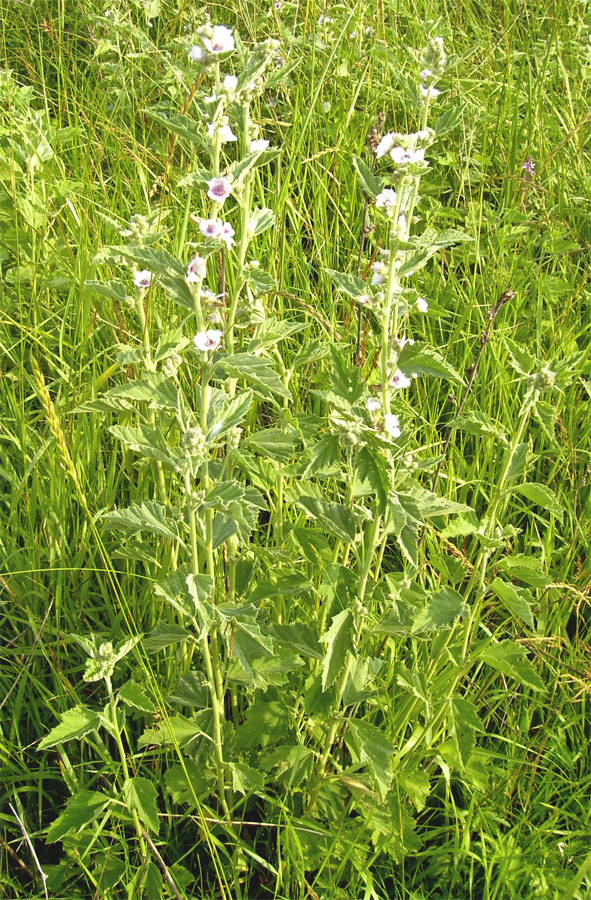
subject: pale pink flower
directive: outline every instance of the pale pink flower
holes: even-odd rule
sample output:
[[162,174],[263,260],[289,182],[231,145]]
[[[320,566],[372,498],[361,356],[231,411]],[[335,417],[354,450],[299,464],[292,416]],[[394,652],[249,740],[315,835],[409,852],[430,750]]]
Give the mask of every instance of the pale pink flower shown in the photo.
[[397,198],[396,192],[391,189],[384,189],[376,197],[376,205],[378,208],[391,209],[395,207]]
[[189,61],[196,62],[200,63],[204,61],[206,56],[205,52],[201,46],[197,45],[193,45],[189,52]]
[[228,178],[224,176],[217,178],[213,178],[208,181],[208,191],[207,196],[215,202],[222,204],[230,194],[232,189],[231,184]]
[[224,90],[228,93],[234,93],[236,90],[238,79],[235,75],[226,75],[223,80],[222,86]]
[[256,152],[262,152],[268,149],[269,145],[269,140],[263,139],[257,139],[251,141],[249,147],[249,151],[253,153]]
[[136,271],[134,275],[134,284],[137,288],[142,289],[147,289],[150,285],[153,277],[152,273],[148,270],[143,270],[141,271]]
[[222,224],[219,220],[211,219],[200,219],[199,224],[199,230],[204,237],[213,238],[218,238],[222,230]]
[[394,145],[395,133],[386,133],[381,139],[377,145],[375,149],[375,154],[376,158],[380,158],[390,151]]
[[408,149],[399,146],[393,148],[390,152],[390,156],[395,163],[399,165],[406,165],[421,162],[424,160],[425,154],[424,148]]
[[425,87],[421,84],[419,87],[420,92],[424,98],[435,99],[442,92],[433,86]]
[[384,417],[384,427],[388,435],[392,438],[396,438],[400,437],[401,433],[399,425],[399,420],[397,416],[393,414],[386,414]]
[[221,231],[219,235],[219,239],[225,242],[228,250],[230,250],[235,244],[234,236],[235,232],[233,228],[230,223],[226,222],[221,226]]
[[423,313],[427,313],[429,308],[428,303],[424,298],[418,297],[416,301],[416,307],[419,312]]
[[213,26],[212,38],[204,37],[203,42],[205,49],[211,53],[223,53],[235,50],[235,44],[231,29],[222,25]]
[[186,279],[190,283],[194,283],[201,282],[206,276],[206,264],[205,259],[197,255],[190,261],[187,267]]
[[397,390],[406,388],[410,386],[411,382],[409,378],[401,372],[398,368],[394,373],[391,379],[390,383],[391,387]]
[[193,340],[196,349],[204,353],[214,351],[219,347],[223,335],[222,331],[214,329],[200,332],[196,334]]
[[366,407],[369,412],[375,412],[381,408],[381,403],[379,399],[373,397],[369,397],[366,402]]
[[224,143],[235,141],[238,139],[228,123],[216,126],[214,123],[210,123],[207,128],[207,136],[211,138],[215,138],[217,134],[221,134],[221,142]]

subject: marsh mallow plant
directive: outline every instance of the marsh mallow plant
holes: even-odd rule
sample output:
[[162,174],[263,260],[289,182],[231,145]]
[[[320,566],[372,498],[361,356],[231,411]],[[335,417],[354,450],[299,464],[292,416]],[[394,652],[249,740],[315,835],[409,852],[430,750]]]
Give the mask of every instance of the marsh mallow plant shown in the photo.
[[[522,410],[495,495],[481,524],[468,505],[435,494],[427,488],[436,461],[421,452],[420,414],[413,407],[416,379],[445,378],[461,393],[467,385],[440,352],[416,336],[430,305],[411,280],[438,252],[470,237],[454,229],[437,231],[421,219],[421,182],[429,175],[437,134],[430,124],[431,105],[438,103],[447,60],[441,38],[431,38],[417,70],[416,132],[373,134],[369,158],[351,160],[373,222],[369,281],[344,272],[326,271],[338,291],[355,302],[368,318],[368,351],[362,366],[353,365],[353,347],[309,339],[309,324],[274,314],[274,283],[260,254],[261,236],[277,225],[275,211],[260,202],[266,173],[281,171],[281,149],[255,120],[262,99],[286,78],[290,67],[276,68],[279,45],[270,39],[248,49],[227,25],[203,26],[185,54],[195,80],[184,115],[148,110],[150,118],[178,137],[191,154],[191,171],[177,182],[186,195],[177,256],[169,252],[158,215],[137,213],[120,232],[125,242],[100,250],[95,262],[117,268],[121,279],[93,283],[103,295],[126,299],[135,341],[118,347],[121,382],[81,409],[120,417],[108,432],[120,443],[129,496],[102,516],[102,528],[119,534],[118,553],[154,582],[154,605],[121,643],[108,634],[76,637],[88,659],[83,680],[102,687],[93,704],[69,710],[40,744],[42,751],[71,740],[86,741],[101,783],[88,775],[49,830],[48,839],[83,847],[105,845],[110,818],[128,823],[137,839],[136,878],[126,886],[130,898],[145,892],[150,844],[165,811],[195,813],[240,861],[250,849],[242,820],[268,822],[277,829],[277,859],[293,839],[314,832],[314,846],[306,845],[306,869],[352,867],[361,873],[384,853],[399,861],[421,846],[415,823],[439,778],[467,777],[480,722],[468,691],[468,675],[485,664],[536,690],[541,682],[521,643],[490,636],[478,641],[489,560],[512,539],[500,520],[511,489],[535,501],[557,502],[545,486],[524,483],[524,431],[531,413],[552,428],[543,394],[560,385],[563,372],[543,367],[514,346],[510,356],[524,385]],[[458,534],[473,534],[476,561],[457,577],[457,564],[430,571],[424,556],[447,552],[438,535],[447,522],[459,522]],[[495,595],[531,628],[530,592],[496,578]],[[301,372],[317,365],[318,375],[307,401],[300,397]],[[136,742],[127,719],[156,715]],[[164,766],[167,797],[160,796],[149,771]],[[296,334],[304,338],[295,354],[284,349]],[[109,742],[116,748],[117,765],[110,762]],[[229,888],[240,895],[239,878]]]

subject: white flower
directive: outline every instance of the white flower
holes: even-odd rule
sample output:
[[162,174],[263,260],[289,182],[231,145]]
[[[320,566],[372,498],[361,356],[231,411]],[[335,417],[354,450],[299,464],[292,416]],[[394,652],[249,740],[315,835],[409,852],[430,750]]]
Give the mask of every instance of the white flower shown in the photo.
[[419,312],[423,313],[427,313],[428,309],[428,303],[423,297],[418,297],[416,301],[416,307]]
[[222,25],[213,26],[212,38],[205,37],[203,40],[204,47],[211,53],[223,53],[235,50],[235,44],[231,29]]
[[238,140],[236,136],[229,125],[228,123],[224,124],[214,125],[214,123],[209,123],[207,129],[207,137],[215,138],[217,134],[221,134],[221,142],[224,143]]
[[405,148],[398,146],[400,147],[394,147],[390,152],[390,156],[395,163],[399,165],[406,165],[421,162],[424,160],[425,152],[424,148],[418,148],[414,150]]
[[222,224],[220,221],[213,219],[199,219],[199,230],[204,237],[214,238],[218,238],[222,229]]
[[212,178],[208,183],[208,191],[207,196],[215,202],[222,204],[231,192],[231,184],[228,178],[224,176],[217,178]]
[[376,158],[380,158],[390,151],[394,145],[395,133],[386,133],[381,139],[375,148],[375,152]]
[[376,196],[376,205],[378,208],[391,209],[395,207],[397,198],[396,192],[391,189],[384,189],[381,193]]
[[228,250],[230,250],[235,244],[234,236],[235,232],[233,228],[230,223],[226,222],[221,226],[221,231],[219,235],[220,240],[224,241]]
[[203,62],[206,56],[205,52],[201,46],[197,45],[193,45],[189,52],[189,60],[193,62]]
[[334,21],[332,17],[321,15],[318,19],[318,25],[322,26],[333,22]]
[[431,70],[427,68],[424,68],[420,73],[420,78],[423,83],[433,76],[433,74]]
[[236,76],[232,75],[225,75],[223,82],[223,90],[231,94],[235,92],[237,86],[238,80]]
[[206,264],[205,259],[197,255],[190,261],[187,267],[186,278],[189,283],[196,283],[202,281],[206,276]]
[[151,283],[153,275],[149,270],[143,270],[141,271],[136,271],[134,275],[134,284],[137,288],[141,289],[145,289],[149,287]]
[[386,414],[384,417],[384,425],[385,429],[389,436],[393,438],[397,438],[401,436],[401,431],[399,427],[399,420],[397,416],[393,414]]
[[269,146],[269,140],[263,139],[257,139],[251,141],[249,147],[249,151],[253,153],[257,153],[265,151]]
[[383,262],[377,261],[373,264],[372,269],[374,274],[373,275],[371,283],[374,286],[378,286],[384,283],[386,279],[387,271],[386,265]]
[[208,103],[212,103],[216,101],[217,100],[217,96],[215,92],[214,92],[210,95],[204,96],[203,98],[203,102]]
[[209,330],[200,332],[196,334],[193,340],[196,349],[204,353],[214,351],[220,345],[223,334],[221,330],[211,329]]
[[366,405],[367,411],[374,412],[380,409],[381,403],[379,399],[373,397],[367,398]]
[[422,84],[418,87],[421,93],[424,98],[433,99],[437,97],[441,92],[440,90],[432,86],[425,88]]
[[391,379],[390,384],[396,390],[405,388],[409,387],[411,383],[410,379],[406,376],[398,369],[394,373]]

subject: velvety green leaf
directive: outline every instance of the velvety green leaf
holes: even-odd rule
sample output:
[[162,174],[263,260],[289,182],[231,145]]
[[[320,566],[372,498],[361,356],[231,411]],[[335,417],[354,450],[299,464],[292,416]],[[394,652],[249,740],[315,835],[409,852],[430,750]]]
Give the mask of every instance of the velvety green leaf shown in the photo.
[[114,281],[110,281],[105,283],[91,280],[84,281],[85,286],[101,296],[107,297],[111,299],[115,299],[121,303],[126,303],[130,300],[134,299],[132,293],[131,295],[124,283]]
[[146,372],[142,377],[114,387],[105,393],[101,399],[106,401],[111,400],[122,401],[128,404],[128,408],[131,408],[131,401],[143,402],[147,403],[150,409],[167,409],[176,410],[178,403],[177,389],[172,380],[162,374]]
[[254,749],[274,744],[283,739],[288,729],[290,714],[284,702],[274,701],[269,702],[258,699],[246,710],[244,722],[239,726],[236,734],[238,746],[246,749]]
[[178,714],[160,722],[158,727],[146,729],[143,735],[139,736],[138,746],[142,747],[154,745],[163,746],[177,743],[181,749],[187,747],[198,738],[205,734],[197,722],[182,715]]
[[197,145],[201,149],[211,152],[209,146],[205,141],[195,122],[195,120],[187,116],[179,114],[168,115],[153,108],[147,108],[142,111],[147,117],[157,122],[170,132],[187,141],[193,145]]
[[369,447],[365,446],[356,455],[356,464],[359,475],[368,480],[376,495],[377,512],[382,515],[386,509],[387,496],[391,486],[391,477],[389,464],[382,454],[371,450]]
[[399,369],[409,377],[413,374],[432,376],[447,379],[460,385],[464,385],[464,379],[437,351],[422,344],[411,345],[407,343],[403,349],[398,362]]
[[301,477],[307,478],[313,475],[329,471],[339,462],[341,453],[341,446],[339,436],[335,434],[324,435],[315,445],[307,448],[310,459]]
[[519,590],[511,584],[504,581],[497,577],[490,585],[491,590],[501,599],[510,612],[516,615],[524,621],[532,631],[534,628],[534,622],[531,606],[532,598],[530,593],[522,589]]
[[344,505],[311,497],[300,497],[296,504],[304,509],[309,516],[318,521],[332,534],[347,541],[354,541],[357,531],[357,518],[354,512]]
[[489,435],[495,437],[504,442],[506,439],[504,432],[496,426],[488,416],[480,410],[466,410],[457,418],[450,422],[451,426],[470,434],[481,435]]
[[276,747],[269,753],[262,757],[260,763],[265,771],[273,771],[273,779],[289,787],[302,788],[312,775],[315,757],[314,751],[310,748],[298,743]]
[[256,392],[269,399],[273,399],[273,395],[276,394],[291,401],[291,394],[268,360],[248,353],[240,353],[229,357],[225,357],[219,361],[215,370],[233,378],[242,378],[252,385]]
[[525,442],[524,443],[518,444],[512,456],[507,475],[508,480],[518,477],[522,477],[524,473],[527,459],[530,451],[529,443]]
[[302,622],[293,622],[286,624],[276,624],[271,627],[271,633],[276,642],[288,647],[297,653],[317,659],[322,659],[324,655],[319,645],[318,638],[314,629],[310,626]]
[[418,812],[421,812],[424,808],[431,789],[429,777],[426,772],[417,769],[402,773],[398,779],[410,798]]
[[99,791],[81,790],[66,801],[66,808],[47,830],[46,842],[50,844],[61,840],[69,834],[75,836],[84,826],[89,824],[100,816],[111,801],[107,795]]
[[251,793],[259,791],[264,786],[264,778],[263,773],[242,762],[230,762],[230,768],[232,775],[232,782],[233,790],[245,796]]
[[360,719],[352,718],[347,720],[349,726],[345,738],[347,744],[357,755],[361,762],[368,763],[378,789],[383,799],[388,791],[392,781],[393,775],[391,764],[395,751],[393,743],[385,737],[382,729]]
[[533,407],[533,414],[540,424],[545,434],[552,444],[556,444],[555,431],[555,427],[557,419],[557,410],[552,404],[546,401],[537,400]]
[[212,441],[219,438],[241,423],[248,412],[252,404],[253,396],[252,391],[246,391],[239,394],[232,399],[228,401],[222,410],[216,412],[215,419],[209,428],[207,436],[207,441]]
[[99,725],[99,714],[83,706],[77,706],[60,714],[61,723],[56,726],[40,741],[38,749],[42,750],[50,748],[69,740],[75,739],[79,740],[92,731],[96,731]]
[[563,517],[563,508],[555,494],[550,488],[543,484],[533,482],[514,486],[513,490],[525,496],[535,504],[552,513],[562,525]]
[[134,682],[126,681],[118,691],[119,698],[127,705],[143,712],[152,714],[156,712],[156,708],[143,687]]
[[194,804],[197,800],[202,799],[211,792],[211,786],[202,767],[198,765],[190,759],[185,758],[182,764],[174,764],[167,769],[164,776],[165,783],[174,803],[187,803]]
[[140,504],[107,513],[102,517],[105,527],[110,530],[123,530],[132,536],[145,531],[181,542],[178,523],[173,519],[167,516],[167,509],[163,504],[153,500],[146,500]]
[[465,698],[453,697],[449,702],[447,715],[448,727],[453,739],[462,767],[467,764],[474,748],[476,732],[483,730],[473,703]]
[[336,680],[346,663],[348,655],[353,650],[353,640],[354,622],[352,613],[348,609],[342,611],[333,617],[330,627],[327,631],[319,640],[326,645],[326,653],[322,668],[322,687],[323,691],[330,687]]
[[297,434],[291,431],[280,428],[265,428],[257,431],[247,439],[247,446],[255,451],[275,460],[286,462],[290,461],[301,442]]
[[364,395],[367,389],[365,382],[362,378],[358,368],[352,365],[332,346],[331,351],[332,368],[330,376],[331,380],[331,388],[335,395],[342,400],[349,406],[355,405]]
[[195,670],[191,670],[180,680],[176,687],[170,693],[167,698],[170,703],[178,703],[198,709],[203,709],[209,706],[210,702],[210,695],[208,685],[204,674]]
[[502,572],[507,574],[512,578],[516,578],[535,587],[545,588],[553,579],[543,570],[541,559],[532,555],[520,554],[514,554],[501,559],[497,564],[497,569]]
[[276,221],[276,216],[273,210],[266,208],[256,208],[250,213],[249,226],[249,233],[253,236],[259,235],[273,226]]
[[155,627],[143,641],[143,648],[149,652],[156,652],[168,646],[185,641],[191,636],[191,633],[182,627],[174,624],[161,623]]
[[446,587],[435,593],[431,596],[425,608],[421,610],[413,623],[412,633],[417,636],[441,629],[446,629],[452,627],[458,618],[464,618],[468,613],[468,606],[459,593],[452,588]]
[[153,428],[143,425],[131,426],[110,426],[109,431],[118,439],[144,457],[158,460],[171,467],[177,467],[184,455],[180,449],[168,447],[160,432]]
[[359,179],[361,188],[364,194],[369,198],[374,198],[381,192],[383,187],[382,182],[359,157],[353,156],[353,163]]
[[326,274],[330,276],[335,283],[338,289],[350,297],[357,299],[361,297],[366,298],[371,295],[371,291],[369,285],[356,276],[339,272],[331,269],[325,269]]
[[123,796],[129,812],[136,811],[140,820],[147,830],[158,835],[159,829],[157,798],[157,791],[155,785],[149,779],[139,776],[125,780],[123,787]]
[[480,655],[482,660],[496,670],[535,690],[544,690],[544,685],[531,662],[527,659],[525,647],[510,640],[505,640],[489,645]]

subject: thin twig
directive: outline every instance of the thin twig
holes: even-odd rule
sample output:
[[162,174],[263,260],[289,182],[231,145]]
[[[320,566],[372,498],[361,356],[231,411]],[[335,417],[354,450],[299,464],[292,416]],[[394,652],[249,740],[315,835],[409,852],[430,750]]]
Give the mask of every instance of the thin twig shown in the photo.
[[175,897],[179,900],[183,900],[162,857],[148,834],[143,827],[141,829],[144,839],[162,870],[163,876],[168,883]]
[[28,846],[34,861],[36,867],[41,877],[43,884],[43,889],[46,900],[49,900],[46,884],[47,878],[48,877],[43,871],[31,840],[22,821],[11,803],[7,804],[18,823],[24,838]]

